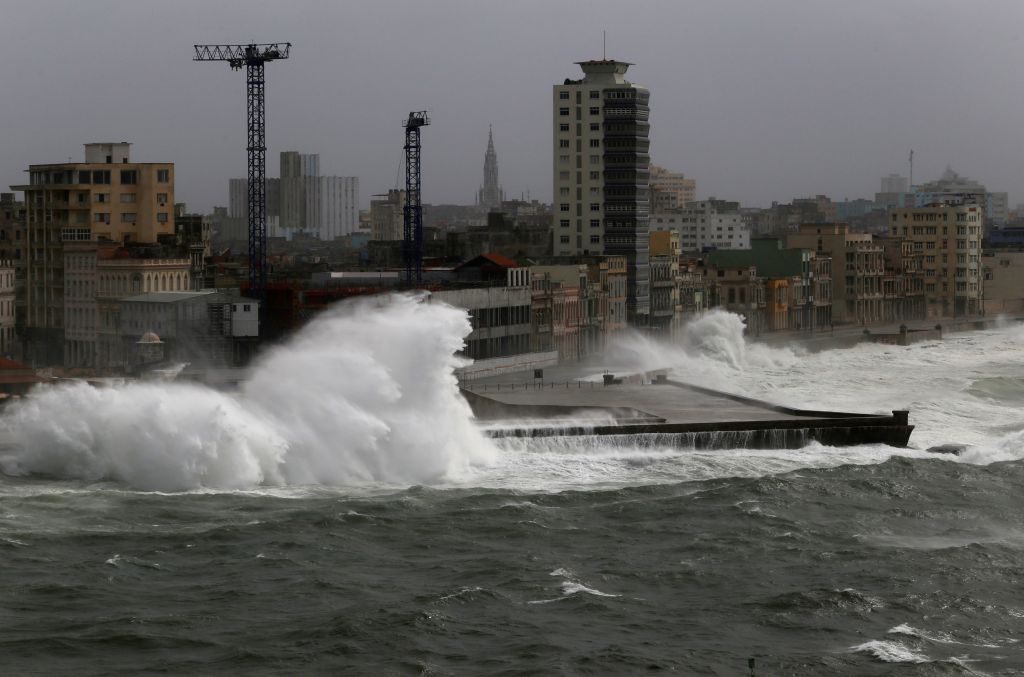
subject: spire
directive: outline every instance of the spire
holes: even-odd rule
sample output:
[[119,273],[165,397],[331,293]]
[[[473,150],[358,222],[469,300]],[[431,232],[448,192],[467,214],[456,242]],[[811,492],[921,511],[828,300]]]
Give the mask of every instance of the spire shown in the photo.
[[483,184],[478,195],[478,204],[489,209],[500,209],[503,198],[503,193],[500,187],[498,177],[498,165],[493,140],[493,127],[489,124],[488,143],[485,155]]

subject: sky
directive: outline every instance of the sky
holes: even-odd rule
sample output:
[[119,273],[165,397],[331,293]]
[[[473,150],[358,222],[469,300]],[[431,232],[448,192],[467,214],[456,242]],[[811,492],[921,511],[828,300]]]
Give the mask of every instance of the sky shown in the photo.
[[574,62],[602,57],[602,31],[606,31],[607,57],[633,63],[626,78],[651,89],[651,161],[696,179],[698,196],[737,200],[750,207],[821,193],[838,200],[873,196],[883,175],[908,172],[908,153],[914,149],[914,182],[936,179],[947,165],[995,190],[1009,191],[1011,206],[1024,199],[1024,41],[1023,0],[587,0],[174,0],[6,0],[0,30],[4,91],[0,104],[0,183],[21,184],[29,164],[82,160],[83,142],[131,141],[133,161],[176,163],[176,198],[196,212],[227,204],[228,178],[246,175],[245,77],[222,63],[192,62],[193,43],[292,42],[291,58],[266,65],[268,176],[277,176],[279,151],[319,152],[321,175],[359,176],[362,203],[396,185],[402,170],[403,120],[411,110],[429,110],[433,123],[423,131],[423,202],[471,204],[481,181],[488,126],[492,125],[505,196],[551,200],[552,85],[581,74]]

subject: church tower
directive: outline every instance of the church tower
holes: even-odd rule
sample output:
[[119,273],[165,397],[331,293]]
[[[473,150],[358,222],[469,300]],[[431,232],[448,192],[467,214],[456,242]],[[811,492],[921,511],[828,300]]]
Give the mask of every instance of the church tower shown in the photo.
[[478,190],[477,204],[490,210],[499,209],[504,198],[503,192],[499,184],[497,159],[493,141],[493,131],[489,125],[488,147],[485,154],[483,186]]

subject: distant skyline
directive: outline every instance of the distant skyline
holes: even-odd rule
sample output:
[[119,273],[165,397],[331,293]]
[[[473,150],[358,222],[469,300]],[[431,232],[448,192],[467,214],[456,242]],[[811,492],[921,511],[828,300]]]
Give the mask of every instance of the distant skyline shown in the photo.
[[360,176],[361,203],[395,185],[401,169],[403,120],[410,110],[429,109],[433,124],[423,132],[423,202],[472,204],[482,180],[488,125],[492,125],[505,195],[551,200],[551,86],[581,74],[574,62],[602,57],[602,31],[607,30],[607,57],[632,62],[628,79],[651,88],[652,162],[696,179],[699,197],[720,197],[755,207],[821,193],[838,200],[872,196],[888,173],[908,174],[907,155],[913,147],[916,182],[936,180],[947,166],[1010,196],[1010,206],[1024,200],[1024,92],[1017,71],[1024,58],[1024,4],[1016,0],[863,0],[853,3],[800,0],[606,2],[453,0],[297,1],[289,3],[261,1],[11,0],[0,31],[5,91],[0,113],[2,190],[23,182],[28,164],[82,160],[82,144],[95,141],[131,141],[133,161],[176,163],[176,195],[195,212],[228,205],[228,178],[245,176],[245,76],[224,64],[192,62],[193,43],[292,42],[292,58],[267,65],[268,175],[276,175],[278,152],[320,153],[323,174]]

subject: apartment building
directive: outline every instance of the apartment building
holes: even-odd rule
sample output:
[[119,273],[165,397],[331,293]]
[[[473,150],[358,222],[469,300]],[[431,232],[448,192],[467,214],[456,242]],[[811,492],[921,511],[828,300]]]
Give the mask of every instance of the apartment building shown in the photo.
[[131,161],[129,142],[85,144],[84,163],[33,164],[28,169],[29,183],[11,187],[25,193],[25,316],[26,344],[32,351],[26,358],[37,364],[60,364],[64,355],[65,289],[63,248],[65,243],[104,240],[115,242],[156,242],[159,235],[174,234],[174,163],[136,163]]
[[750,249],[750,227],[746,224],[739,208],[739,203],[711,198],[707,200],[690,202],[681,208],[664,212],[652,213],[650,217],[650,227],[652,231],[674,230],[679,232],[681,252],[700,252],[711,249]]
[[648,235],[649,229],[649,90],[625,80],[630,63],[612,60],[578,62],[585,76],[580,80],[568,79],[553,88],[553,192],[555,207],[553,241],[554,256],[608,255],[624,256],[627,267],[627,317],[631,325],[647,326],[650,306]]
[[928,317],[955,317],[979,314],[983,307],[981,246],[984,224],[985,206],[981,204],[935,204],[926,207],[889,209],[888,215],[891,235],[912,243],[913,257],[917,259],[917,267],[923,271],[925,304]]
[[833,290],[832,313],[834,323],[853,323],[866,324],[883,321],[888,313],[884,310],[883,279],[885,272],[885,260],[883,246],[874,240],[872,235],[864,233],[850,233],[847,224],[817,223],[800,225],[799,232],[787,235],[787,247],[810,249],[817,255],[831,256]]

